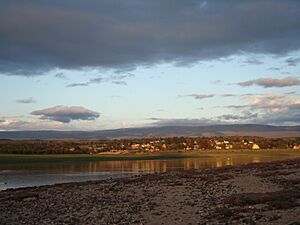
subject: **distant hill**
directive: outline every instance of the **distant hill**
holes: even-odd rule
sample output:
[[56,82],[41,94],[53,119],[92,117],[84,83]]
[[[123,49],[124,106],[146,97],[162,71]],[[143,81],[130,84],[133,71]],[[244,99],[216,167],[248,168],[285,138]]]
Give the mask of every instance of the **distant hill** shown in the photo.
[[200,126],[175,126],[153,127],[129,128],[108,130],[90,131],[44,131],[46,130],[38,131],[0,131],[0,139],[92,139],[99,138],[103,139],[124,138],[162,137],[175,136],[231,136],[235,135],[244,136],[279,137],[300,137],[300,126],[275,126],[251,124],[235,124],[233,125],[222,125]]

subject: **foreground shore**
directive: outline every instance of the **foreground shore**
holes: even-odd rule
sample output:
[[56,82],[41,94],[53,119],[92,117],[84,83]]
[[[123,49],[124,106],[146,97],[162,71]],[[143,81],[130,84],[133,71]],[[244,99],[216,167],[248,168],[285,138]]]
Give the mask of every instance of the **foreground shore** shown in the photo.
[[195,171],[181,171],[137,176],[130,178],[103,181],[67,184],[32,188],[25,188],[0,192],[0,224],[6,225],[23,224],[80,224],[84,225],[93,224],[207,224],[288,224],[292,225],[300,224],[300,158],[278,162],[246,165],[235,167],[228,167],[216,169],[206,169]]

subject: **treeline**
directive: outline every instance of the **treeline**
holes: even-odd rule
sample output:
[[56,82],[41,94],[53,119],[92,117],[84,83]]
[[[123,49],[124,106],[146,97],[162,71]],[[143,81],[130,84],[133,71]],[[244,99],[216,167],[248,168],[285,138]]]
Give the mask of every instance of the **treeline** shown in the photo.
[[4,139],[0,140],[0,153],[3,154],[95,154],[103,152],[123,151],[134,152],[148,152],[172,150],[205,150],[218,149],[222,150],[231,149],[254,149],[254,145],[260,149],[295,149],[300,148],[300,137],[290,138],[274,138],[248,137],[232,136],[230,137],[179,137],[157,138],[127,139],[99,140],[14,140]]
[[67,141],[55,141],[33,140],[0,140],[0,153],[3,154],[71,154],[69,153],[76,154],[86,154],[90,152],[80,148],[80,144],[75,142]]

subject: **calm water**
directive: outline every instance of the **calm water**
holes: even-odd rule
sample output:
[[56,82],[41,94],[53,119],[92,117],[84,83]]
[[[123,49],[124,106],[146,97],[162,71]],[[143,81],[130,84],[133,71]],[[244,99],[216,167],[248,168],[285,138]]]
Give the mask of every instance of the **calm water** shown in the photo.
[[63,163],[33,163],[0,165],[0,190],[11,188],[46,185],[60,183],[85,181],[90,180],[99,180],[129,176],[142,173],[164,172],[174,170],[184,170],[217,167],[232,165],[237,165],[250,163],[267,162],[277,160],[282,160],[287,158],[287,156],[253,156],[233,156],[229,157],[225,156],[221,156],[216,158],[190,158],[180,159],[158,160],[143,160],[121,161],[102,161]]

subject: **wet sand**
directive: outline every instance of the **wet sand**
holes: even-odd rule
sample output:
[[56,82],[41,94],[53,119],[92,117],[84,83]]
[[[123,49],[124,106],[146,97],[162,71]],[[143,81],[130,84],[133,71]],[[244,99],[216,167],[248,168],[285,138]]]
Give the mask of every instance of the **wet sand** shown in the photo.
[[95,224],[174,224],[280,224],[296,225],[300,223],[300,158],[278,162],[254,164],[232,167],[160,173],[136,176],[131,178],[115,179],[103,181],[64,184],[49,186],[0,191],[0,225],[35,224],[39,225],[60,224],[80,224],[84,225]]

